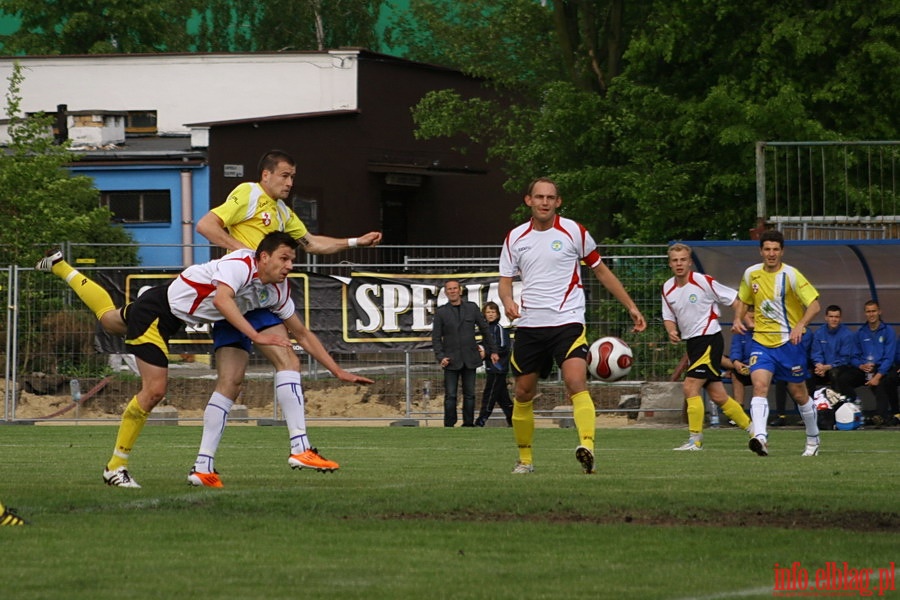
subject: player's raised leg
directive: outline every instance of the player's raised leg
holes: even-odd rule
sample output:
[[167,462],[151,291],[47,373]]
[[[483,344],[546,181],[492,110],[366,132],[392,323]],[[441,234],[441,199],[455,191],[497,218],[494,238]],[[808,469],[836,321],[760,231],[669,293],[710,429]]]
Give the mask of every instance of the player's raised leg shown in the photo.
[[37,270],[52,273],[68,284],[88,308],[92,310],[104,329],[109,333],[115,335],[124,335],[126,328],[125,323],[108,292],[98,284],[78,271],[66,262],[61,251],[57,249],[51,249],[36,265]]

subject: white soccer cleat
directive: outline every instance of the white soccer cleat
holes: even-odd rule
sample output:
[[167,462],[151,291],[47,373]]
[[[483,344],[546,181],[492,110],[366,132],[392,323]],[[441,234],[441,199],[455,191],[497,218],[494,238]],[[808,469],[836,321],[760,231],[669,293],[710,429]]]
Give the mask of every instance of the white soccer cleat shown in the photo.
[[689,440],[683,444],[678,447],[672,449],[675,451],[703,451],[702,442],[696,442],[692,440]]
[[114,470],[104,470],[103,477],[104,482],[109,486],[129,488],[142,488],[130,475],[126,467],[125,466],[121,466]]
[[52,249],[47,251],[46,256],[36,263],[35,269],[39,271],[50,272],[54,264],[61,261],[63,257],[62,251],[57,249],[55,250]]
[[750,439],[749,444],[749,449],[754,452],[758,455],[763,457],[768,456],[768,448],[766,438],[763,436],[757,436]]
[[528,464],[520,462],[517,462],[516,466],[512,471],[513,474],[529,474],[534,472],[534,467],[532,464]]
[[808,457],[817,456],[819,451],[819,443],[807,443],[804,451],[801,456]]

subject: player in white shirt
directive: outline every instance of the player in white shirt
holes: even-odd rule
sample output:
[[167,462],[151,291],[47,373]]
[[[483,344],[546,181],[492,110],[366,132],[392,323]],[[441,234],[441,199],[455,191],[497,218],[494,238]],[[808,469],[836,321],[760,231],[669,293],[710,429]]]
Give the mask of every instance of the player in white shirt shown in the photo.
[[[511,365],[515,381],[512,425],[520,456],[513,473],[526,474],[534,471],[532,447],[534,428],[533,402],[540,376],[548,375],[554,360],[559,365],[568,395],[573,405],[573,416],[580,440],[575,455],[586,474],[594,473],[594,445],[596,418],[594,403],[587,389],[586,359],[588,347],[585,329],[585,302],[581,272],[582,260],[613,296],[628,309],[637,333],[647,328],[645,319],[618,279],[601,260],[596,244],[586,229],[575,221],[561,217],[556,212],[562,202],[554,182],[545,177],[532,182],[524,198],[525,204],[531,208],[532,217],[528,222],[513,229],[506,237],[500,257],[499,295],[507,317],[512,321],[518,319],[515,344],[511,356]],[[521,278],[521,306],[513,299],[513,281],[516,276]]]
[[[255,344],[291,347],[291,341],[283,335],[260,332],[244,318],[243,312],[265,306],[279,316],[301,346],[339,379],[349,382],[372,383],[369,379],[345,371],[332,359],[319,340],[302,322],[295,312],[286,278],[292,269],[298,243],[286,232],[274,232],[265,237],[256,251],[245,250],[233,253],[222,259],[190,267],[169,284],[152,288],[122,311],[127,326],[126,347],[135,355],[142,381],[141,389],[131,400],[124,411],[118,432],[114,452],[103,473],[104,481],[110,486],[140,488],[127,469],[130,453],[150,413],[166,394],[168,374],[168,340],[184,324],[211,323],[225,319]],[[279,388],[276,396],[299,394],[298,385]],[[302,397],[293,399],[302,404]]]
[[749,431],[750,421],[740,405],[728,395],[721,379],[724,340],[719,322],[718,305],[734,307],[737,302],[737,291],[720,283],[710,276],[696,273],[692,270],[691,247],[677,242],[668,248],[668,264],[674,275],[662,286],[662,313],[664,326],[672,343],[687,342],[688,365],[683,383],[683,391],[686,402],[690,439],[674,451],[702,451],[703,427],[705,412],[701,389],[705,387],[712,401],[722,409],[725,415],[739,427]]

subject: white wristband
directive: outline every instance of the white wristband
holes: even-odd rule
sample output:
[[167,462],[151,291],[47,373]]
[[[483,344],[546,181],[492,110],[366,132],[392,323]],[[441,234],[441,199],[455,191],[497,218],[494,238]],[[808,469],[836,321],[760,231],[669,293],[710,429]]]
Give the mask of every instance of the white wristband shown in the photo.
[[348,238],[348,240],[347,240],[349,248],[354,248],[358,246],[358,238],[353,237],[355,238]]

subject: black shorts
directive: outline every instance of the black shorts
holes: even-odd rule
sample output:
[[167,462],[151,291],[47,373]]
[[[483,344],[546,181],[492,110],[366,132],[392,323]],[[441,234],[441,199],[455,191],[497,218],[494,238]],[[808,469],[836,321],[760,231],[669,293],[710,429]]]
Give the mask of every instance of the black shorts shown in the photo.
[[587,358],[588,348],[585,325],[580,324],[569,324],[555,327],[518,328],[510,360],[513,376],[537,372],[542,379],[549,376],[554,361],[560,366],[567,358]]
[[151,288],[142,294],[128,306],[126,323],[127,327],[125,344],[129,352],[147,363],[161,367],[168,367],[168,341],[183,326],[183,322],[172,314],[169,306],[167,294],[168,284]]
[[724,339],[722,333],[718,333],[690,338],[686,342],[689,364],[686,370],[685,377],[704,379],[708,382],[714,382],[721,381],[722,370],[721,366],[724,349]]
[[752,385],[752,381],[750,375],[732,371],[731,373],[731,377],[733,385],[737,383],[746,386]]

